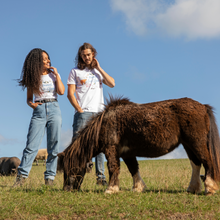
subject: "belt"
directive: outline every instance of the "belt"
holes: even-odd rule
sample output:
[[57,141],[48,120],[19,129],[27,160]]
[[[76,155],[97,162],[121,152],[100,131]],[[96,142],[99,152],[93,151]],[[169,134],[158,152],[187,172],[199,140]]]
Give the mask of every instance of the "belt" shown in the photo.
[[43,99],[45,100],[40,100],[34,102],[44,103],[51,102],[57,102],[57,99]]

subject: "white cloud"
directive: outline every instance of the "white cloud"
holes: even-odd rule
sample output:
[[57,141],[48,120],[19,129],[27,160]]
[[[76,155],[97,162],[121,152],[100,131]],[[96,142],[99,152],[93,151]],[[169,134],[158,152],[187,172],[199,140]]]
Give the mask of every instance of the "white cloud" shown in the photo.
[[184,37],[190,40],[200,38],[215,38],[220,36],[220,0],[174,0],[170,1],[160,0],[111,0],[111,6],[114,12],[118,11],[123,13],[128,30],[129,29],[138,35],[144,35],[152,33],[160,33],[168,35],[174,37]]
[[8,145],[8,144],[12,145],[17,144],[21,144],[22,142],[16,139],[8,138],[3,137],[5,136],[0,135],[0,145]]
[[111,0],[111,6],[114,11],[121,11],[125,16],[125,21],[127,25],[128,29],[129,28],[137,34],[139,35],[143,35],[147,33],[148,31],[147,25],[152,19],[154,12],[158,7],[158,5],[156,1],[152,1],[136,0]]

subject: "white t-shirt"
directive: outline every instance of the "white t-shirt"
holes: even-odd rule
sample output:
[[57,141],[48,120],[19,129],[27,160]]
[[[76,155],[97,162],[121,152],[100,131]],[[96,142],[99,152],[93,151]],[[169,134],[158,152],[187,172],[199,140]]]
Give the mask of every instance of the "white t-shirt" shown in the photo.
[[79,105],[82,109],[83,111],[94,112],[98,112],[104,109],[103,85],[103,77],[100,72],[96,69],[89,70],[88,68],[81,70],[77,68],[73,68],[70,72],[67,82],[67,84],[75,84],[76,86],[76,90],[75,92],[77,101]]
[[42,83],[40,90],[41,94],[40,95],[36,94],[34,94],[35,98],[34,97],[34,101],[38,101],[48,99],[57,99],[56,84],[56,76],[52,73],[50,73],[46,75],[41,75],[41,79]]

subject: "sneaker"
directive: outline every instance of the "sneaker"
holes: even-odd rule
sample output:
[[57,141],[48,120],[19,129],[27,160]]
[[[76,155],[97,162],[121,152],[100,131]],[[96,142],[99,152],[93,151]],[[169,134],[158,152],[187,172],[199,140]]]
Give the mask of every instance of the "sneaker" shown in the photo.
[[49,179],[45,179],[45,185],[51,185],[49,186],[53,185],[53,180]]
[[97,179],[97,183],[95,184],[99,185],[106,186],[108,185],[105,179]]
[[14,188],[22,186],[27,178],[26,178],[21,175],[17,175],[16,180],[13,186],[12,187]]

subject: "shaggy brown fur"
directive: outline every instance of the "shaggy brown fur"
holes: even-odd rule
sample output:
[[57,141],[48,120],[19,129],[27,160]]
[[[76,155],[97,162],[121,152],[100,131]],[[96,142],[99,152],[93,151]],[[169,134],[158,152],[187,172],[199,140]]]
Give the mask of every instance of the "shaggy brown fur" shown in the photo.
[[[60,160],[60,165],[64,170],[64,189],[68,190],[79,188],[85,175],[86,163],[102,151],[107,159],[107,164],[109,172],[109,189],[119,185],[118,177],[120,169],[120,156],[124,160],[133,178],[135,177],[140,182],[138,167],[136,156],[145,157],[158,157],[166,154],[172,151],[181,143],[186,151],[189,158],[198,168],[203,164],[205,171],[205,177],[210,177],[210,184],[214,185],[215,181],[220,181],[220,147],[218,129],[216,125],[212,109],[209,105],[203,105],[198,102],[188,98],[177,99],[145,104],[139,104],[131,102],[126,98],[115,98],[110,97],[110,100],[103,111],[98,114],[89,121],[87,125],[64,151],[58,155]],[[190,186],[190,191],[195,190]]]

